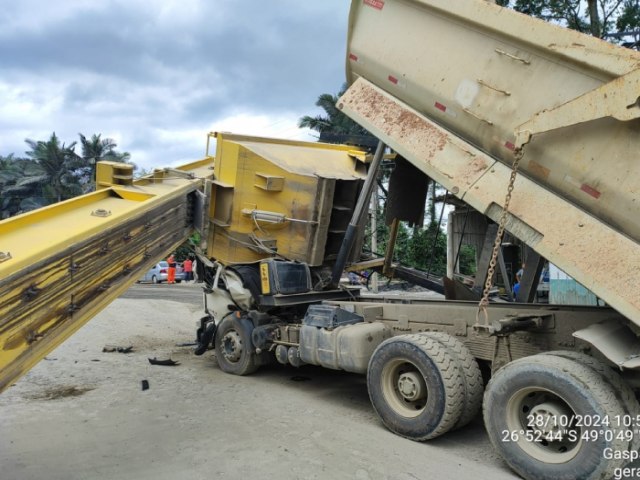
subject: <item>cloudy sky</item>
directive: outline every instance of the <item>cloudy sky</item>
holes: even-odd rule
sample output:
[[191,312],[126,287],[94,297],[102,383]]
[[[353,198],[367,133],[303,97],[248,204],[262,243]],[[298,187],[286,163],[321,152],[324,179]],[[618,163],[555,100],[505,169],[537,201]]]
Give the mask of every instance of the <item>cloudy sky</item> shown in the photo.
[[213,130],[296,139],[312,139],[308,132],[296,128],[300,116],[321,113],[313,104],[320,93],[336,93],[343,82],[349,0],[73,0],[24,0],[1,2],[0,17],[0,155],[23,155],[27,147],[23,139],[47,140],[53,131],[67,144],[78,140],[78,132],[88,136],[98,132],[117,141],[119,150],[130,151],[133,162],[146,169],[200,159],[204,153],[206,132]]

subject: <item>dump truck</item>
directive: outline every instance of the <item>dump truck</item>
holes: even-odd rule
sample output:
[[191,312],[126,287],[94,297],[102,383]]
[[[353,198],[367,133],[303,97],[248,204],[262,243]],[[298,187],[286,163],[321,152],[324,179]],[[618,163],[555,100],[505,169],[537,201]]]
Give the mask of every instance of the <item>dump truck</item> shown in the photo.
[[[372,406],[386,428],[411,440],[426,441],[463,427],[481,413],[490,441],[508,465],[525,479],[600,479],[633,474],[628,462],[637,458],[640,441],[640,408],[635,392],[640,386],[640,302],[636,293],[640,280],[639,177],[632,160],[638,145],[638,53],[513,12],[483,0],[352,0],[346,60],[349,87],[336,106],[380,140],[375,155],[351,146],[277,140],[224,133],[210,134],[204,160],[134,180],[130,166],[109,162],[98,165],[96,192],[0,222],[0,390],[8,386],[138,278],[139,274],[198,230],[198,274],[203,280],[204,314],[197,327],[197,355],[213,348],[219,368],[230,374],[248,375],[266,363],[277,362],[297,367],[307,364],[365,374]],[[380,163],[392,151],[402,179],[431,179],[491,223],[486,238],[495,237],[475,281],[485,287],[481,301],[368,298],[358,289],[339,285],[343,269],[371,267],[394,273],[391,257],[361,261],[366,210]],[[545,258],[589,289],[607,305],[602,307],[488,301],[504,230],[537,254],[536,266],[525,269],[521,288],[529,300]],[[393,217],[404,219],[407,211],[420,212],[425,200],[400,181],[390,182],[398,186],[389,207]],[[215,155],[210,150],[210,139],[216,138]]]

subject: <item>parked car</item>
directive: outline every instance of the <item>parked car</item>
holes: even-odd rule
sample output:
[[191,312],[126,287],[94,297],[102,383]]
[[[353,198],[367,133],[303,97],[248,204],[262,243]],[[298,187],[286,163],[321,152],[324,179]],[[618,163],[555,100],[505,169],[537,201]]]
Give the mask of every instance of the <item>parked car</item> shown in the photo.
[[[168,268],[168,263],[165,261],[161,261],[151,268],[139,281],[140,282],[162,283],[167,281]],[[176,272],[175,279],[176,283],[180,283],[184,278],[184,273],[181,264],[176,264]]]

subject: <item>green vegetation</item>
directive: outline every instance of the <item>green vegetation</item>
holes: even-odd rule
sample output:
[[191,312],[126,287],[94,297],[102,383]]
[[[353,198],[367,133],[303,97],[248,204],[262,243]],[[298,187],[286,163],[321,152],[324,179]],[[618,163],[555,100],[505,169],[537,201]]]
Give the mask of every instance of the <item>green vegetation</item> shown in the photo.
[[194,232],[187,241],[177,248],[174,255],[177,262],[182,262],[188,258],[186,257],[194,257],[196,246],[200,245],[201,238],[199,232]]
[[[446,275],[446,262],[447,240],[446,233],[439,224],[439,219],[441,208],[436,208],[435,193],[439,188],[432,183],[430,189],[432,194],[428,196],[426,211],[428,215],[424,224],[410,228],[403,221],[400,225],[394,252],[394,260],[408,266],[439,275]],[[320,133],[345,134],[352,135],[370,135],[367,131],[336,108],[336,104],[339,98],[346,90],[346,83],[336,95],[326,93],[319,96],[315,105],[324,110],[324,114],[313,116],[303,116],[298,123],[301,128],[309,128]],[[390,174],[390,169],[382,168],[378,180],[378,184],[382,193],[377,209],[377,251],[372,253],[380,255],[384,254],[389,238],[389,229],[384,220],[384,206],[386,202],[385,192],[387,191]],[[463,263],[461,252],[461,263],[471,270],[465,274],[475,272],[475,255],[467,249],[465,253],[466,256]],[[365,234],[365,249],[371,250],[371,239],[372,233],[369,225]]]
[[[640,43],[640,0],[495,0],[499,5],[592,35],[610,40],[628,47],[636,48]],[[442,275],[446,274],[446,261],[447,239],[446,234],[439,222],[440,207],[436,208],[435,197],[439,187],[432,183],[425,208],[426,218],[424,224],[410,228],[404,223],[400,223],[394,254],[394,260],[408,266]],[[319,96],[315,105],[324,110],[324,114],[313,116],[303,116],[299,121],[299,128],[309,128],[320,133],[368,135],[366,131],[335,107],[339,98],[347,89],[346,83],[336,95],[326,93]],[[389,227],[385,225],[383,206],[386,202],[384,195],[388,186],[389,173],[383,169],[378,179],[378,184],[383,193],[375,214],[377,218],[377,254],[383,254],[389,239]],[[459,256],[459,265],[460,273],[470,275],[475,274],[475,252],[473,248],[463,244]],[[365,234],[365,249],[371,249],[371,228]]]
[[324,110],[325,115],[307,116],[301,117],[297,125],[301,128],[308,128],[319,133],[327,132],[335,134],[370,135],[367,131],[360,126],[339,110],[336,106],[339,97],[343,95],[347,88],[346,82],[337,94],[334,95],[329,93],[321,94],[316,101],[315,105]]
[[[422,225],[411,228],[404,222],[400,222],[394,253],[394,261],[421,270],[443,277],[446,273],[447,237],[445,229],[438,225],[442,205],[436,207],[431,196],[429,198],[427,211],[431,213],[427,221]],[[388,245],[390,228],[385,224],[385,218],[384,205],[386,201],[383,196],[379,204],[377,214],[377,251],[372,253],[383,256]],[[470,246],[462,245],[459,260],[460,273],[467,275],[475,275],[476,267],[476,259],[475,250]],[[371,250],[371,242],[372,232],[369,224],[365,232],[365,250]]]
[[601,38],[604,38],[629,47],[637,48],[640,37],[640,2],[636,0],[497,0],[497,4],[512,8],[520,12],[585,33]]
[[130,157],[129,153],[116,151],[117,144],[112,139],[102,139],[99,133],[88,138],[80,133],[81,155],[76,154],[77,141],[66,146],[54,132],[47,141],[26,139],[26,143],[29,148],[25,153],[25,157],[17,157],[13,154],[0,157],[0,219],[6,218],[70,198],[94,190],[95,162],[102,160],[128,162]]

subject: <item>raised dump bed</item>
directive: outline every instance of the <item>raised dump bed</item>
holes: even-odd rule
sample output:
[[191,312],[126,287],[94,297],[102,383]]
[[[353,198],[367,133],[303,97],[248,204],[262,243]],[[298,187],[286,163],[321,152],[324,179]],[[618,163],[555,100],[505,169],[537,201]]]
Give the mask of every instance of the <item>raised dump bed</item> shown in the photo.
[[640,142],[638,95],[640,53],[540,21],[481,0],[352,1],[346,69],[351,86],[337,106],[454,194],[496,221],[500,217],[513,162],[521,154],[520,170],[509,211],[507,229],[634,322],[640,325],[640,170],[636,166]]

